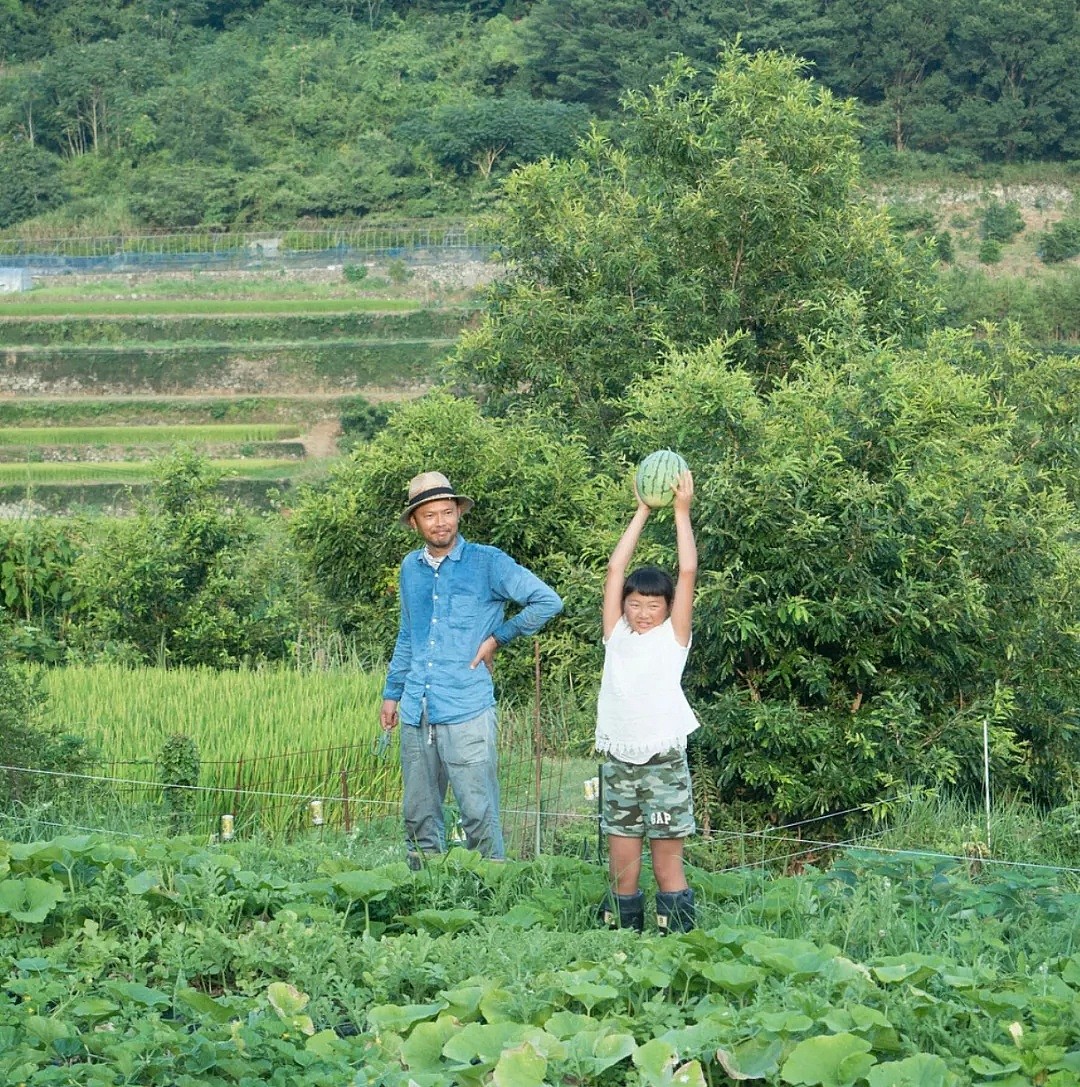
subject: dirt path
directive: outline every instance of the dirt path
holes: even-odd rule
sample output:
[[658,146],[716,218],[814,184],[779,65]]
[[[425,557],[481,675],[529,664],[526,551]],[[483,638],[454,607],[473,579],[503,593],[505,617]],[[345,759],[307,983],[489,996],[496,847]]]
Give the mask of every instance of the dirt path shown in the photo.
[[337,439],[341,432],[339,420],[335,419],[327,419],[313,425],[300,439],[305,449],[306,456],[310,458],[325,458],[338,454]]

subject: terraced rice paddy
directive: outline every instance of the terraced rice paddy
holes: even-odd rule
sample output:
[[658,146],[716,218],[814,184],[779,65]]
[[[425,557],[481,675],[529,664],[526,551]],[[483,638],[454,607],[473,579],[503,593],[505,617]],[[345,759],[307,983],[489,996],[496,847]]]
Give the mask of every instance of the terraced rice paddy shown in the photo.
[[[33,292],[0,301],[0,501],[12,501],[19,488],[48,487],[50,506],[64,508],[67,485],[76,506],[85,503],[95,484],[142,483],[152,477],[154,460],[178,446],[196,448],[236,479],[315,479],[340,452],[334,436],[343,413],[412,396],[438,378],[442,362],[472,311],[467,300],[411,297],[388,282],[381,295],[343,281],[268,278],[175,276],[141,280],[36,281]],[[114,506],[116,489],[101,492],[102,501]]]

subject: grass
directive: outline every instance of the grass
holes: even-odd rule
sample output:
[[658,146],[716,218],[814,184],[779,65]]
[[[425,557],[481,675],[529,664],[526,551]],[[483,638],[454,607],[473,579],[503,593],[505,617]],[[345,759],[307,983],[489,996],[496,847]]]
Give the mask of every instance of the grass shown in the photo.
[[[158,469],[152,461],[116,462],[111,461],[90,463],[42,462],[11,464],[0,464],[0,485],[142,481],[151,479]],[[252,479],[285,477],[295,474],[296,459],[269,459],[251,458],[211,460],[212,466],[230,475]]]
[[[328,797],[326,818],[340,824],[343,788],[350,793],[354,812],[384,817],[386,805],[397,802],[400,788],[392,759],[378,756],[374,747],[383,676],[352,668],[317,672],[283,668],[254,671],[221,672],[208,669],[129,668],[112,665],[75,666],[43,671],[49,722],[90,739],[103,755],[97,774],[134,781],[160,781],[155,763],[166,737],[180,732],[197,743],[201,768],[195,814],[205,827],[227,811],[235,816],[239,831],[293,827],[307,819],[309,798]],[[137,806],[159,797],[161,789],[117,786],[113,797]]]
[[274,422],[309,423],[338,415],[345,410],[358,408],[370,402],[362,397],[337,393],[270,396],[259,395],[213,396],[206,395],[170,396],[137,395],[121,398],[90,396],[55,399],[41,398],[0,400],[0,424],[11,428],[37,426],[123,426],[194,425],[241,421],[246,424]]
[[[40,672],[47,692],[47,723],[88,738],[102,753],[100,775],[142,781],[155,780],[157,755],[168,736],[178,732],[190,736],[198,746],[202,767],[197,815],[203,826],[213,825],[224,811],[246,816],[245,829],[296,829],[308,797],[325,797],[327,818],[340,822],[343,768],[356,822],[385,819],[389,809],[396,822],[400,787],[396,754],[376,754],[383,671],[360,668],[346,651],[331,654],[344,663],[322,670],[286,667],[227,672],[204,669],[74,665]],[[595,761],[546,756],[539,765],[539,804],[532,711],[503,707],[500,730],[500,773],[505,834],[515,854],[528,855],[559,850],[596,858],[595,801],[585,800],[582,782],[595,774]],[[124,826],[124,796],[135,806],[153,801],[161,791],[119,786],[100,799],[101,811],[85,810],[77,817],[98,826]]]
[[150,299],[127,299],[105,298],[88,300],[50,301],[24,301],[18,295],[8,299],[0,298],[0,317],[45,317],[161,315],[256,314],[329,313],[360,311],[406,311],[422,308],[421,300],[407,298],[307,298],[223,299],[219,298],[185,299],[154,298]]
[[202,424],[133,426],[4,427],[0,427],[0,446],[115,445],[145,445],[187,443],[212,444],[216,443],[267,442],[295,438],[301,434],[301,428],[294,424],[251,423],[247,424]]

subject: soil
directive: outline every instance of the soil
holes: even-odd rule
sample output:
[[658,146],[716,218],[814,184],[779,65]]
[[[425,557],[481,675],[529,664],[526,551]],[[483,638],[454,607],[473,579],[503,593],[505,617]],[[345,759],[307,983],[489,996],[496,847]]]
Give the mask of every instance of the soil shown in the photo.
[[337,452],[337,439],[341,432],[340,421],[335,418],[324,420],[316,424],[306,433],[300,439],[303,444],[307,458],[322,458],[334,456]]

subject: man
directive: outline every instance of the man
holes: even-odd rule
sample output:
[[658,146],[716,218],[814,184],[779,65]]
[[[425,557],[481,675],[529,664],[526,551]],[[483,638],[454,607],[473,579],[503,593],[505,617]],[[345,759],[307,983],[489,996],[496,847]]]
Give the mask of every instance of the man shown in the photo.
[[[444,853],[446,845],[443,804],[448,783],[457,801],[468,847],[496,860],[505,858],[505,850],[499,815],[499,790],[497,777],[495,696],[491,673],[496,650],[518,636],[535,633],[562,609],[562,601],[550,587],[498,548],[466,541],[459,533],[460,517],[474,506],[473,499],[457,494],[444,474],[425,471],[411,481],[401,522],[418,533],[425,545],[405,556],[399,574],[400,626],[384,689],[380,725],[388,732],[401,723],[401,756],[404,790],[404,818],[411,866],[419,868],[424,854]],[[507,603],[521,608],[510,619],[504,617]]]

